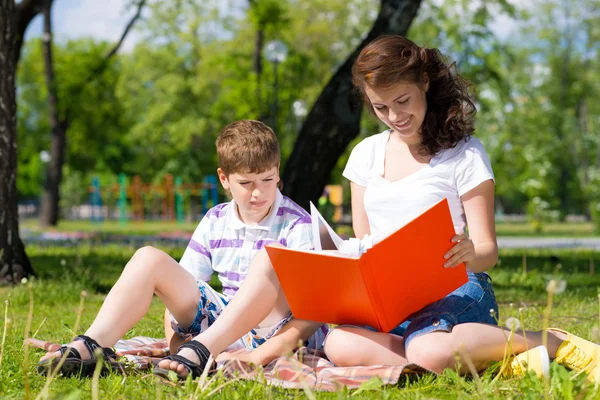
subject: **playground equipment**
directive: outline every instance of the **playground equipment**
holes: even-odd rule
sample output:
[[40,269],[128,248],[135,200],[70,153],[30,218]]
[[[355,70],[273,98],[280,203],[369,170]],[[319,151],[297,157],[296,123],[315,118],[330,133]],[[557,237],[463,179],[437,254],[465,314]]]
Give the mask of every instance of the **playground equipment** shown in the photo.
[[118,195],[119,220],[123,224],[127,222],[127,212],[128,204],[131,203],[130,210],[131,220],[140,222],[144,220],[144,200],[149,196],[158,196],[161,200],[161,215],[163,220],[183,222],[184,218],[184,197],[197,195],[201,198],[202,214],[206,213],[210,207],[218,204],[217,181],[216,176],[206,176],[200,184],[184,184],[180,177],[175,178],[170,174],[166,174],[163,184],[151,184],[143,183],[139,175],[134,176],[129,185],[126,174],[119,174],[119,183],[103,189],[98,178],[94,176],[90,190],[90,202],[92,209],[90,216],[92,222],[102,222],[103,218],[102,208],[103,202],[103,195]]

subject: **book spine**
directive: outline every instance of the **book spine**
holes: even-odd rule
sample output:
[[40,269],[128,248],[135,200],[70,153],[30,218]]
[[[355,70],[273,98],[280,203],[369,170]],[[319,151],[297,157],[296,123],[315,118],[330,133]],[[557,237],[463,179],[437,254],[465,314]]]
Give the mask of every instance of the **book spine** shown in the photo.
[[375,327],[381,332],[386,332],[386,327],[388,327],[388,322],[384,310],[382,301],[380,297],[374,276],[372,272],[371,265],[368,261],[367,253],[360,258],[360,265],[359,269],[361,273],[368,296],[371,302],[371,306],[374,311],[378,326]]

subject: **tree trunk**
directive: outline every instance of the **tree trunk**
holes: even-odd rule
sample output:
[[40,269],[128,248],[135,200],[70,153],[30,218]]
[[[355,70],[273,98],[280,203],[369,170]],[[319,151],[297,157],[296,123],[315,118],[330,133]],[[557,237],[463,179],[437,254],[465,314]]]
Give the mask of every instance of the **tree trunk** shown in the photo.
[[[46,82],[48,89],[48,103],[50,116],[51,138],[51,159],[47,167],[40,217],[40,225],[44,227],[57,225],[59,218],[60,186],[62,179],[62,168],[64,164],[66,149],[67,132],[69,124],[69,109],[60,115],[59,108],[59,100],[57,94],[52,51],[52,38],[51,9],[53,0],[42,0],[42,12],[44,16],[44,34],[42,42]],[[88,78],[82,81],[79,90],[83,90],[86,84],[101,74],[109,64],[111,58],[115,56],[134,24],[141,16],[141,12],[147,0],[138,0],[137,11],[127,24],[117,44],[113,47],[96,67],[90,71]]]
[[283,175],[284,193],[295,200],[298,204],[307,209],[310,201],[316,203],[329,179],[331,172],[348,145],[359,133],[362,108],[362,101],[354,94],[351,77],[351,66],[362,49],[375,38],[383,34],[394,34],[405,35],[417,13],[421,0],[381,0],[381,10],[369,34],[332,77],[313,106],[302,127],[292,153],[285,167]]
[[51,158],[46,171],[46,176],[40,216],[40,223],[42,227],[53,226],[57,224],[59,216],[60,184],[62,177],[62,167],[64,163],[66,143],[66,132],[67,126],[65,121],[61,121],[59,114],[58,107],[59,102],[56,85],[53,58],[53,46],[51,12],[53,0],[45,0],[42,10],[42,14],[44,19],[44,32],[42,40],[42,49],[44,61],[44,67],[45,77],[48,93],[49,120],[51,131]]
[[34,274],[31,264],[25,252],[24,246],[19,235],[16,179],[17,175],[16,116],[16,95],[15,84],[17,35],[14,0],[0,0],[0,282],[7,283],[13,283],[18,282],[23,278]]

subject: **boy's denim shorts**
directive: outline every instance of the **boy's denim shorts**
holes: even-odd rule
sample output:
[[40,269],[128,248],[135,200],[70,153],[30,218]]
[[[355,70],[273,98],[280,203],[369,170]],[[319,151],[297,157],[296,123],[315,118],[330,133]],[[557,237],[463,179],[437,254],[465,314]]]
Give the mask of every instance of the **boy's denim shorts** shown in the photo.
[[[413,338],[435,331],[443,331],[450,332],[455,325],[466,323],[481,323],[497,325],[498,307],[492,285],[491,277],[486,273],[478,273],[468,272],[468,282],[463,285],[445,297],[427,306],[410,316],[408,319],[388,333],[404,337],[405,349]],[[370,330],[377,331],[371,327],[363,327]]]
[[[229,301],[224,295],[218,292],[205,282],[197,280],[198,287],[200,291],[200,299],[195,320],[189,327],[183,327],[171,316],[171,326],[178,335],[185,339],[196,336],[210,327],[222,313]],[[246,334],[227,348],[228,352],[240,349],[246,349],[250,350],[255,349],[277,333],[286,324],[293,318],[290,312],[278,322],[268,327],[256,328]],[[321,349],[328,331],[328,325],[324,323],[304,344],[308,347],[314,349]]]

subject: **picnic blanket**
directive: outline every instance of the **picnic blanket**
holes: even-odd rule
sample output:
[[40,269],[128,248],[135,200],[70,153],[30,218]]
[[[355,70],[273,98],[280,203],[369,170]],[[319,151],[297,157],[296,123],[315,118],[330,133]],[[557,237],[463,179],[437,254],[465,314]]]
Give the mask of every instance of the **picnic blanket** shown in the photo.
[[[232,378],[259,381],[282,388],[299,389],[308,388],[312,390],[335,391],[342,389],[345,385],[348,389],[354,389],[375,378],[379,378],[382,385],[392,385],[398,383],[401,376],[412,376],[432,372],[414,364],[410,364],[394,366],[382,366],[336,367],[325,357],[324,353],[303,347],[299,349],[291,356],[277,358],[261,369],[236,360],[220,363],[218,367],[227,376]],[[147,369],[169,353],[166,340],[139,336],[131,338],[119,340],[114,347],[117,355],[124,357],[138,369]],[[27,339],[25,344],[48,351],[55,351],[62,345],[36,339]]]

